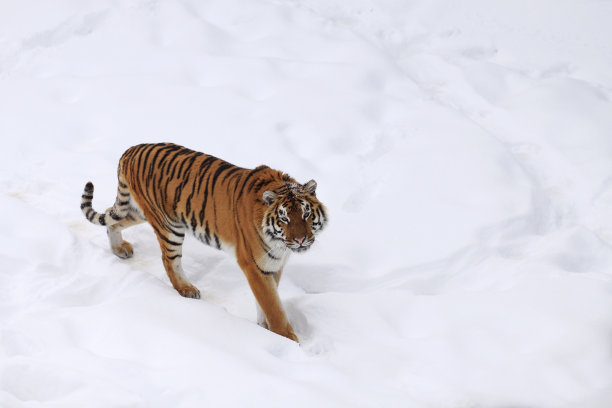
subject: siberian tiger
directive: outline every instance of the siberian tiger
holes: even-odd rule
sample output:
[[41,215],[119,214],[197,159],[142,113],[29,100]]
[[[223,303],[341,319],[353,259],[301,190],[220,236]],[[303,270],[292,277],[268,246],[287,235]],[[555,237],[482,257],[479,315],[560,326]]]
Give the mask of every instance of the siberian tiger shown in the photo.
[[148,221],[153,228],[161,248],[163,265],[174,288],[184,297],[200,298],[200,291],[188,281],[181,266],[182,246],[187,231],[206,244],[233,253],[246,277],[257,302],[258,324],[294,341],[298,339],[285,313],[278,295],[277,288],[282,272],[291,252],[301,252],[309,249],[327,221],[326,209],[315,195],[316,183],[313,179],[302,185],[286,174],[263,165],[251,170],[238,167],[215,157],[169,143],[134,145],[124,153],[118,164],[118,192],[114,205],[103,213],[96,212],[92,207],[94,187],[90,181],[86,184],[81,201],[81,211],[92,224],[106,226],[111,251],[121,259],[133,256],[133,246],[122,238],[121,230]]

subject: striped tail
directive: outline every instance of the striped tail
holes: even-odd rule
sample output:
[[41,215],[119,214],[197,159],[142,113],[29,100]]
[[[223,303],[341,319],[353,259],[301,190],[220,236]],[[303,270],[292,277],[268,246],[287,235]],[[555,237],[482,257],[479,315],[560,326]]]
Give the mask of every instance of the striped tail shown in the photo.
[[120,182],[119,185],[117,198],[114,205],[103,213],[96,212],[92,207],[94,187],[92,183],[88,182],[85,186],[81,201],[81,209],[86,218],[92,223],[96,225],[109,226],[117,223],[127,216],[129,210],[130,198],[128,186]]

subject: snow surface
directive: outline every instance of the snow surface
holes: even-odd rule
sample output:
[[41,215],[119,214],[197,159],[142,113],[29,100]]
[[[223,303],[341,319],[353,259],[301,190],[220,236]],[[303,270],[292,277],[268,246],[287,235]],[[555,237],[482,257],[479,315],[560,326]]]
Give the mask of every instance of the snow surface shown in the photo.
[[[576,0],[500,1],[384,0],[158,0],[24,0],[0,2],[0,231],[0,407],[156,407],[235,406],[426,407],[611,407],[612,399],[612,2]],[[279,291],[302,344],[298,345],[257,326],[253,296],[234,259],[188,238],[183,258],[186,273],[202,292],[202,301],[181,298],[168,283],[151,227],[143,225],[124,232],[135,247],[135,257],[124,262],[111,254],[104,230],[86,222],[78,208],[83,187],[88,179],[96,183],[95,208],[104,209],[115,201],[117,158],[132,144],[170,140],[249,168],[264,163],[287,172],[302,182],[316,178],[319,198],[328,206],[331,222],[310,252],[290,258]]]

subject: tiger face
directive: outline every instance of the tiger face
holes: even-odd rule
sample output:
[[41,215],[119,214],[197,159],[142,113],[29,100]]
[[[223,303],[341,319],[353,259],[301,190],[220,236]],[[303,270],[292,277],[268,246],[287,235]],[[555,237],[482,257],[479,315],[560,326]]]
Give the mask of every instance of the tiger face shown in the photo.
[[263,200],[267,205],[262,222],[262,229],[264,234],[270,241],[278,246],[283,246],[295,252],[303,252],[310,248],[315,241],[315,237],[324,227],[327,221],[327,216],[324,207],[315,196],[316,182],[312,180],[305,184],[288,183],[274,191],[267,190],[263,194]]

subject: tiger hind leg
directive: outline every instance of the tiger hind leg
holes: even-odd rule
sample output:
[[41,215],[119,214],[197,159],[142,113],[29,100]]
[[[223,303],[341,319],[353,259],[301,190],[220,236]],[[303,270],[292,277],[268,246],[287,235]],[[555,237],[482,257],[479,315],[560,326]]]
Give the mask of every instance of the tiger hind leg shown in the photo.
[[133,256],[133,245],[127,241],[123,240],[121,232],[126,228],[146,222],[146,219],[136,211],[129,211],[127,216],[117,223],[109,226],[107,226],[107,234],[112,252],[120,258],[125,259],[129,258]]

